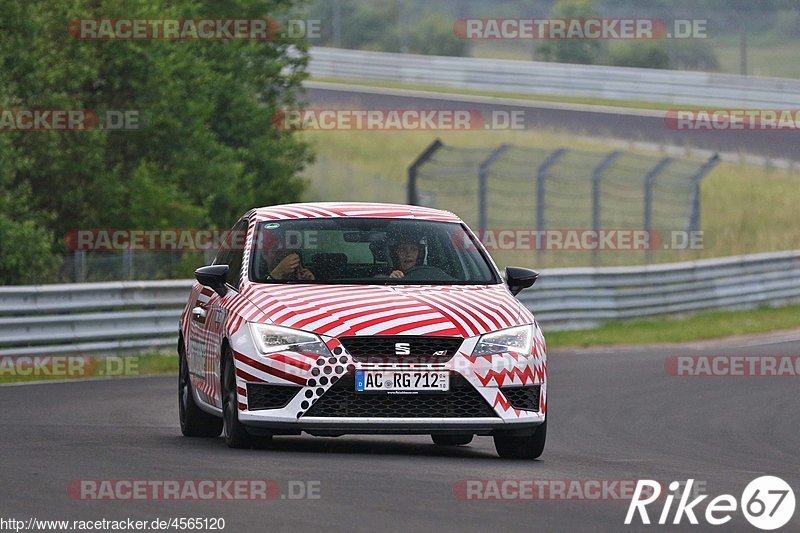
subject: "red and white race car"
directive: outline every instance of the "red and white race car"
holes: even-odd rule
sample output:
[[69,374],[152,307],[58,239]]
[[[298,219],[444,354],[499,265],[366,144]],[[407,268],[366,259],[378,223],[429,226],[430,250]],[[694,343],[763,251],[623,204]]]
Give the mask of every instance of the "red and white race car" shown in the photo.
[[546,345],[539,323],[513,295],[536,282],[537,272],[508,266],[504,281],[493,261],[467,226],[453,213],[416,206],[357,203],[303,203],[252,209],[237,222],[213,264],[196,270],[196,281],[180,321],[179,344],[180,363],[179,390],[180,423],[183,435],[215,437],[223,432],[229,447],[249,447],[278,435],[305,433],[324,436],[358,433],[379,434],[430,434],[437,445],[465,445],[476,435],[492,435],[501,457],[536,458],[542,454],[546,436]]

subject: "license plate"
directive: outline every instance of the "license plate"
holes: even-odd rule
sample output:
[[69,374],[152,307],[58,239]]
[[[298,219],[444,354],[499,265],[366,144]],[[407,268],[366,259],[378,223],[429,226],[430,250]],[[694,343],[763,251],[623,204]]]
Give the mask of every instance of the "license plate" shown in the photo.
[[355,388],[356,392],[418,392],[422,391],[433,392],[445,392],[449,390],[449,371],[439,371],[433,372],[429,371],[365,370],[356,370]]

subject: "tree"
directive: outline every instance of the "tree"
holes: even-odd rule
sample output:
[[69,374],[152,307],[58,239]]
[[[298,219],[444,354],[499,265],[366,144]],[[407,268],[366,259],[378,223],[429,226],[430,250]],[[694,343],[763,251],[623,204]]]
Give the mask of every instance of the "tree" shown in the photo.
[[279,36],[270,41],[78,40],[67,32],[68,20],[87,18],[287,18],[297,10],[297,1],[269,0],[173,0],[167,3],[154,0],[120,3],[113,0],[31,0],[24,2],[0,0],[0,73],[0,108],[99,110],[133,110],[139,114],[140,128],[132,131],[2,132],[8,141],[2,163],[11,177],[5,186],[27,189],[31,211],[53,215],[36,219],[59,240],[71,229],[112,227],[123,228],[229,227],[237,216],[250,207],[297,200],[303,185],[295,176],[310,159],[309,147],[289,131],[278,131],[271,122],[277,108],[296,106],[296,90],[306,75],[307,44]]
[[[604,43],[599,40],[583,39],[585,40],[547,40],[540,45],[537,50],[540,57],[544,60],[566,63],[589,64],[594,64],[599,62],[604,52]],[[600,14],[595,10],[592,0],[558,0],[551,11],[550,17],[557,19],[587,19],[598,18]]]

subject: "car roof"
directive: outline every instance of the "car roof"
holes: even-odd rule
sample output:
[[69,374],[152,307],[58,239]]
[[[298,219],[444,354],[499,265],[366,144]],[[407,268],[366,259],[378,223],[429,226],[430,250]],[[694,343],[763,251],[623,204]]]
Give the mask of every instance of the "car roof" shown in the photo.
[[399,204],[354,202],[310,202],[279,205],[258,208],[249,212],[255,215],[255,219],[260,221],[311,218],[358,217],[363,218],[400,218],[461,223],[461,219],[451,212],[432,208]]

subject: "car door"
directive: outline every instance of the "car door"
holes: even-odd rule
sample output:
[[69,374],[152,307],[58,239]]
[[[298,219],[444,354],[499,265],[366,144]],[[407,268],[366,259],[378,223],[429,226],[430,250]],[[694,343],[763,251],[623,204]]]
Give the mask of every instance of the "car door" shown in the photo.
[[[217,293],[207,287],[202,287],[192,308],[190,320],[189,369],[201,400],[208,404],[221,408],[219,372],[221,353],[221,344],[224,337],[224,325],[228,304],[235,296],[239,289],[244,250],[239,246],[232,246],[230,237],[215,259],[213,265],[227,264],[229,268],[227,283],[230,289],[224,297],[220,297]],[[243,219],[233,228],[232,235],[247,231],[248,220]],[[237,239],[233,242],[243,242],[245,239]]]

